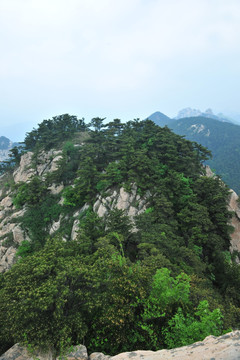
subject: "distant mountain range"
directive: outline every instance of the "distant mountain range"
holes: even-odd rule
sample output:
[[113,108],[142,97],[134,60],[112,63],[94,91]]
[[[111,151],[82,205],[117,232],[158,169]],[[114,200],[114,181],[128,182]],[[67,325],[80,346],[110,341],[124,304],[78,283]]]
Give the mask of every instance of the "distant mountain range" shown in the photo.
[[20,144],[12,142],[11,140],[4,136],[0,136],[0,161],[3,161],[8,159],[9,155],[9,150],[11,150],[14,146],[18,146]]
[[172,119],[160,112],[156,112],[147,118],[150,119],[160,126],[168,126],[171,130],[180,135],[185,135],[187,139],[198,142],[212,151],[213,158],[207,161],[208,164],[216,174],[220,175],[224,182],[231,188],[240,194],[240,126],[235,124],[231,123],[229,119],[221,114],[215,115],[209,110],[199,115],[197,111],[188,108],[179,112],[176,118]]
[[233,120],[221,113],[215,114],[213,112],[211,108],[208,108],[205,112],[201,112],[201,111],[197,109],[193,109],[189,107],[187,108],[183,109],[177,113],[179,114],[173,119],[180,119],[188,117],[203,117],[215,119],[224,122],[234,122]]

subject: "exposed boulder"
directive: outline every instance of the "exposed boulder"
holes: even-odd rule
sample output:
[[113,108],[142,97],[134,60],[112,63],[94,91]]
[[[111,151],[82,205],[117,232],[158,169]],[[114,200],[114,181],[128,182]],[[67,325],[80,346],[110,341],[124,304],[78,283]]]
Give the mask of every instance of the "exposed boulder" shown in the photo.
[[[37,352],[39,351],[29,352],[26,347],[21,346],[17,343],[0,357],[0,360],[37,360],[35,359],[42,360],[51,360],[54,358],[52,352],[50,351],[43,353],[45,352]],[[88,360],[88,356],[86,347],[82,345],[79,345],[74,347],[70,353],[59,357],[59,359],[70,360]]]

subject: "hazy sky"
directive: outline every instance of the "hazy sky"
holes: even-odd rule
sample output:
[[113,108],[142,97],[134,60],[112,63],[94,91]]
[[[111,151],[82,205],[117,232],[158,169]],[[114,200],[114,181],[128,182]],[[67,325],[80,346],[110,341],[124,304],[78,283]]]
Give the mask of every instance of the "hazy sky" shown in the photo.
[[43,120],[64,113],[85,117],[87,121],[96,116],[105,117],[110,121],[114,118],[120,118],[124,121],[139,117],[143,119],[155,111],[160,111],[171,117],[175,116],[180,109],[190,106],[203,111],[210,107],[216,112],[240,112],[240,0],[67,0],[0,0],[0,102],[1,106],[0,133],[14,140],[23,140],[25,134]]

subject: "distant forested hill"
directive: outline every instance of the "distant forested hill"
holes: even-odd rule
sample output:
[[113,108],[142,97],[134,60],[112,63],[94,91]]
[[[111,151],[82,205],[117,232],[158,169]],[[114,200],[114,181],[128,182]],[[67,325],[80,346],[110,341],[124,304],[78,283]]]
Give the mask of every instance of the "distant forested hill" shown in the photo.
[[149,118],[157,124],[162,126],[166,125],[177,134],[181,135],[185,135],[187,139],[197,142],[206,147],[211,151],[213,156],[207,162],[216,173],[216,174],[220,175],[224,182],[228,184],[230,188],[234,189],[238,193],[240,193],[240,126],[238,125],[227,122],[223,122],[215,119],[203,117],[192,117],[182,118],[178,120],[170,119],[166,121],[162,121],[160,125],[157,116],[156,118],[153,113]]

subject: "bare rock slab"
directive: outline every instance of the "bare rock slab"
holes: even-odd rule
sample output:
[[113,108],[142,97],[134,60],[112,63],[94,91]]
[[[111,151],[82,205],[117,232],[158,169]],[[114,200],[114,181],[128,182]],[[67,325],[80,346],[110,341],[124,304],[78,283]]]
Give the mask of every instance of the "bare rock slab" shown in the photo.
[[204,340],[200,342],[197,342],[191,345],[173,349],[169,350],[162,350],[154,352],[152,351],[139,351],[123,353],[112,357],[108,360],[240,360],[240,331],[235,331],[219,337],[209,336]]
[[[169,350],[149,351],[135,351],[122,353],[112,357],[101,353],[93,353],[88,357],[87,351],[86,347],[82,345],[76,346],[72,349],[70,353],[58,358],[58,360],[64,359],[65,360],[240,360],[240,331],[237,330],[219,337],[209,336],[202,341],[186,346]],[[40,360],[52,360],[52,356],[51,352],[43,354],[29,354],[26,349],[17,344],[16,344],[1,356],[0,360],[36,360],[37,357]]]

